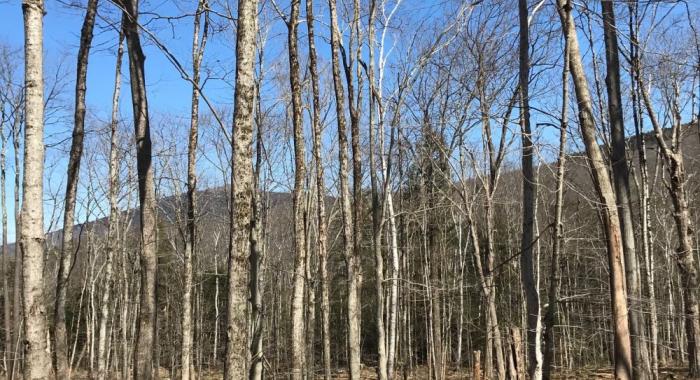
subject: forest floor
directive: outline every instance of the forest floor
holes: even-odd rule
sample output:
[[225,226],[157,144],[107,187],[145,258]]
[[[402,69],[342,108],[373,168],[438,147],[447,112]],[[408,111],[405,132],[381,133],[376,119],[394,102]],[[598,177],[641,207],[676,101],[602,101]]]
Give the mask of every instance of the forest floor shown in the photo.
[[[614,379],[611,368],[582,368],[577,370],[567,371],[560,371],[554,374],[553,378],[559,380],[573,380],[586,379],[597,380]],[[682,367],[664,367],[660,369],[659,380],[678,380],[687,378],[687,369]],[[397,374],[399,380],[417,380],[430,379],[428,366],[422,366],[417,368],[409,374],[405,374],[401,373]],[[467,380],[472,378],[471,370],[464,368],[460,370],[454,369],[449,370],[446,376],[445,380]],[[362,380],[372,380],[377,378],[375,369],[371,367],[363,367]],[[345,370],[338,370],[333,372],[333,379],[338,380],[343,380],[350,378]],[[203,380],[209,380],[220,379],[222,375],[221,373],[207,373],[199,378]],[[277,378],[282,379],[286,378],[285,374],[280,374],[280,376],[269,376],[268,378],[272,379]],[[323,376],[316,376],[318,380],[323,379]],[[161,379],[166,379],[169,377],[161,377]]]
[[[560,371],[554,374],[553,378],[559,380],[572,380],[585,379],[598,380],[613,379],[612,368],[582,368],[577,370],[565,371]],[[659,380],[678,380],[687,378],[687,369],[680,367],[664,367],[660,369]],[[401,373],[397,374],[399,380],[417,380],[430,379],[429,374],[428,367],[423,366],[417,368],[409,374],[405,374]],[[460,370],[454,369],[449,369],[445,380],[467,380],[472,378],[470,370],[464,368]],[[216,380],[221,379],[223,375],[221,371],[204,371],[200,374],[199,379],[204,380]],[[364,367],[362,374],[362,380],[372,380],[377,378],[374,368],[370,367]],[[91,379],[87,371],[73,372],[72,379],[79,380],[84,380]],[[346,371],[343,370],[333,371],[333,379],[338,380],[344,380],[349,378]],[[161,368],[159,379],[164,380],[171,380],[170,374],[166,369]],[[285,379],[287,374],[278,374],[278,376],[269,375],[268,378],[273,379]],[[0,372],[0,380],[5,380],[5,377]],[[322,376],[316,376],[319,380],[323,378]],[[118,379],[118,375],[111,378]]]

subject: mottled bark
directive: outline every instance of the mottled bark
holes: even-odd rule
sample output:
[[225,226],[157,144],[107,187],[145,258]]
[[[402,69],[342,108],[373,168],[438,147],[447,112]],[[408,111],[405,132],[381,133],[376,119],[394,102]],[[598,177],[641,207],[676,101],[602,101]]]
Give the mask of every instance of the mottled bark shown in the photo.
[[236,52],[236,85],[235,89],[231,184],[231,220],[228,262],[228,281],[226,351],[224,361],[224,379],[229,380],[240,380],[247,376],[246,364],[248,355],[248,322],[247,318],[248,298],[248,268],[247,261],[250,251],[250,243],[253,191],[252,154],[252,138],[254,119],[255,87],[255,76],[254,69],[258,4],[257,0],[238,0],[238,20]]

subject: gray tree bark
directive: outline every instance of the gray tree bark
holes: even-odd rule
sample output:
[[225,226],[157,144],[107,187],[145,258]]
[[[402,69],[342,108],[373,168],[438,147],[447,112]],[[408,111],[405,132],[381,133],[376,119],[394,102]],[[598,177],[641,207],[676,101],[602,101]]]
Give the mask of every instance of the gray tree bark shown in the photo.
[[348,362],[350,378],[354,380],[359,380],[361,367],[360,360],[360,319],[359,286],[360,281],[359,260],[353,246],[353,231],[352,212],[350,204],[350,194],[348,180],[348,147],[345,112],[345,101],[344,88],[341,81],[339,52],[341,37],[337,19],[336,0],[329,0],[329,8],[331,23],[331,49],[332,71],[336,104],[336,116],[338,129],[339,159],[339,176],[343,237],[343,249],[347,274],[347,335],[349,358]]
[[139,0],[123,0],[121,4],[125,13],[123,27],[128,49],[130,81],[135,134],[139,196],[140,236],[142,244],[139,260],[140,264],[140,297],[134,350],[133,377],[140,379],[151,379],[158,368],[154,368],[156,347],[156,295],[157,273],[157,238],[156,205],[154,181],[154,171],[152,163],[152,147],[144,65],[145,59],[141,46],[138,23],[139,7]]
[[[183,294],[181,354],[181,380],[187,380],[191,378],[193,336],[192,315],[193,265],[193,256],[195,255],[197,242],[196,214],[197,200],[196,194],[197,188],[196,158],[198,142],[199,126],[199,97],[200,69],[208,34],[208,14],[205,8],[207,4],[206,0],[199,0],[194,19],[192,50],[192,85],[190,127],[188,142],[187,181],[187,219],[186,228],[187,232],[185,244],[183,269],[184,273],[184,289]],[[205,22],[200,41],[200,28],[202,15],[204,15]]]
[[611,139],[611,152],[612,170],[621,229],[625,266],[628,301],[630,309],[629,320],[632,348],[633,362],[633,373],[636,379],[643,380],[650,377],[651,372],[648,349],[646,345],[644,321],[641,308],[641,283],[635,246],[634,226],[632,221],[629,170],[626,154],[624,123],[621,95],[619,53],[615,15],[613,2],[608,0],[601,0],[607,69],[606,82]]
[[318,232],[317,241],[318,259],[321,294],[322,351],[324,370],[324,376],[326,380],[331,380],[330,312],[330,303],[327,261],[327,227],[325,197],[326,197],[324,168],[322,156],[322,149],[321,136],[322,132],[321,123],[321,107],[319,91],[319,82],[315,41],[314,25],[313,0],[306,0],[306,10],[308,46],[309,52],[309,69],[311,81],[313,103],[312,107],[313,145],[313,151],[316,173],[317,216]]
[[53,335],[53,351],[54,369],[58,378],[65,378],[69,376],[68,349],[68,337],[66,327],[65,314],[66,292],[73,259],[73,237],[75,209],[83,147],[85,117],[86,111],[85,100],[87,88],[87,76],[88,60],[93,36],[93,32],[97,10],[98,0],[89,0],[81,31],[80,42],[78,53],[75,95],[74,124],[72,135],[72,140],[68,163],[63,224],[63,233],[56,286],[56,293],[54,306]]
[[294,232],[295,250],[293,296],[292,301],[292,347],[292,379],[301,380],[304,376],[306,368],[306,354],[304,308],[304,299],[306,283],[305,273],[306,261],[306,233],[304,223],[304,211],[305,207],[304,186],[306,174],[301,93],[297,28],[300,9],[300,0],[291,0],[291,13],[287,21],[290,74],[290,85],[292,105],[292,119],[294,142],[294,161],[295,165],[293,198]]
[[569,39],[569,55],[571,71],[578,103],[579,113],[579,123],[594,181],[594,185],[601,204],[600,209],[607,241],[608,258],[610,270],[610,285],[614,340],[614,368],[616,379],[633,379],[631,345],[628,318],[628,309],[625,285],[625,277],[623,261],[624,254],[615,195],[606,164],[596,138],[596,130],[591,97],[586,76],[581,57],[576,30],[572,14],[572,5],[569,0],[557,0],[557,6],[565,36]]
[[562,100],[559,147],[556,177],[556,197],[554,213],[554,230],[553,235],[548,303],[549,303],[544,318],[544,341],[542,379],[548,380],[552,378],[552,369],[555,358],[555,341],[554,328],[557,322],[559,307],[559,301],[558,297],[561,280],[561,257],[565,249],[563,214],[563,203],[566,156],[566,146],[568,123],[569,91],[569,43],[568,36],[564,35],[564,60],[562,74]]
[[542,320],[538,284],[533,249],[536,239],[536,220],[537,180],[534,168],[534,152],[530,119],[529,90],[530,59],[529,52],[529,14],[527,0],[519,0],[519,81],[521,112],[520,119],[522,139],[523,207],[520,265],[522,284],[525,293],[527,330],[527,367],[530,378],[537,380],[542,379]]
[[693,252],[693,225],[688,206],[684,160],[680,142],[678,137],[681,132],[681,115],[677,100],[678,92],[678,85],[674,89],[674,98],[670,101],[672,109],[672,125],[670,143],[666,141],[663,129],[656,116],[651,98],[643,80],[639,62],[633,62],[635,69],[635,77],[654,131],[654,135],[658,144],[661,158],[665,161],[670,177],[669,193],[673,206],[673,214],[678,240],[677,254],[676,259],[680,272],[684,312],[689,378],[700,378],[700,304],[697,293],[700,282]]
[[123,42],[124,37],[123,30],[120,30],[116,62],[114,87],[112,103],[109,168],[109,202],[110,208],[105,269],[105,277],[103,283],[99,325],[99,334],[97,364],[97,378],[103,380],[107,378],[108,366],[108,323],[109,319],[111,290],[113,285],[113,265],[114,255],[118,248],[117,240],[119,208],[118,202],[119,188],[119,173],[120,167],[118,149],[118,127],[119,103],[121,88],[121,70],[124,47]]

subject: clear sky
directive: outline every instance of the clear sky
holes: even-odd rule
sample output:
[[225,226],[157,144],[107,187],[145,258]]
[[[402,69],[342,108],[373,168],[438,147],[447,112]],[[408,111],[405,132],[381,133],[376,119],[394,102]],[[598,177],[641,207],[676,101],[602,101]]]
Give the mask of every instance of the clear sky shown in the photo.
[[[65,183],[66,150],[70,139],[76,54],[78,49],[80,30],[84,15],[84,0],[46,0],[46,14],[44,18],[45,72],[48,86],[58,81],[65,86],[62,97],[55,102],[62,107],[61,116],[46,125],[47,154],[47,219],[51,208],[63,208],[52,199],[62,199]],[[100,10],[88,67],[87,99],[88,115],[87,128],[109,120],[113,85],[117,31],[114,25],[119,19],[119,13],[115,5],[107,0],[100,0]],[[189,118],[191,88],[146,33],[141,33],[146,57],[146,75],[152,123],[155,118],[161,123],[164,115]],[[190,72],[191,58],[192,16],[196,7],[195,0],[142,0],[140,22],[164,44],[186,70]],[[204,60],[207,67],[203,76],[207,79],[204,92],[217,107],[228,108],[232,103],[233,93],[234,47],[232,21],[220,16],[214,16],[215,37],[210,38]],[[407,26],[414,27],[426,20],[450,19],[450,13],[445,10],[461,2],[446,0],[404,0],[400,10],[402,23],[389,33],[387,45],[392,45],[394,35],[404,42],[414,30],[403,30]],[[23,43],[23,26],[21,0],[0,0],[0,43],[16,50],[17,81],[22,81],[21,51]],[[286,38],[281,22],[275,22],[269,33],[265,51],[267,65],[286,63]],[[317,46],[324,68],[328,55],[328,30],[327,9],[319,6],[317,12]],[[127,62],[125,58],[123,70],[121,118],[127,121],[130,117],[131,105],[129,98]],[[555,110],[558,100],[538,98],[532,104]],[[9,173],[8,214],[13,216],[11,178],[12,168]],[[260,24],[264,24],[277,16],[268,5]],[[263,91],[263,97],[268,96],[274,101],[281,95],[273,89]],[[700,2],[689,1],[690,13],[697,16]],[[533,119],[553,122],[541,112],[533,111]],[[685,8],[679,7],[669,17],[685,17]],[[550,91],[548,86],[532,91],[533,96],[549,96],[539,90]],[[173,123],[184,132],[190,126],[187,122]],[[8,225],[10,240],[14,240],[14,222]],[[554,136],[554,130],[540,132],[540,137]],[[216,9],[225,14],[224,2],[217,2]],[[546,23],[548,18],[538,15],[534,22]],[[391,52],[395,57],[406,52],[396,52],[404,47],[397,47]],[[79,210],[77,220],[82,222],[85,217]],[[278,1],[284,12],[288,2]],[[582,46],[585,50],[584,35],[580,35]],[[554,78],[559,78],[558,70],[555,66]],[[203,102],[199,108],[206,112],[206,106]],[[537,76],[534,82],[547,80]],[[11,164],[12,150],[7,153]],[[269,81],[287,80],[279,77]],[[533,67],[534,73],[543,68]],[[305,28],[300,28],[300,34],[305,33]],[[539,42],[546,34],[540,33]],[[488,1],[479,6],[488,7]],[[588,60],[589,52],[583,51]],[[329,141],[327,145],[332,146],[335,142]],[[546,1],[545,8],[552,5]],[[387,75],[388,81],[394,78]],[[59,195],[52,198],[51,193]],[[603,41],[597,41],[599,47]]]

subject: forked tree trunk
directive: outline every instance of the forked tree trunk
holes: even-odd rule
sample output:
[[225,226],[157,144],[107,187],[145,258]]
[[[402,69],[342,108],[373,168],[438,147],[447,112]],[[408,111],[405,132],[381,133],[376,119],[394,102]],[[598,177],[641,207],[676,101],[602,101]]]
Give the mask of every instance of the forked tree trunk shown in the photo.
[[353,247],[353,232],[352,213],[350,203],[350,194],[348,182],[348,146],[345,113],[345,97],[340,75],[339,46],[341,37],[338,24],[336,6],[336,0],[329,0],[329,8],[331,23],[331,46],[332,70],[336,104],[336,116],[338,128],[339,160],[339,175],[343,237],[343,250],[346,264],[347,276],[347,335],[349,357],[348,361],[350,380],[359,380],[361,367],[360,362],[360,315],[359,292],[359,259]]
[[616,378],[625,380],[632,378],[632,362],[631,345],[628,320],[628,313],[623,260],[623,248],[615,195],[612,184],[608,175],[608,169],[597,141],[595,122],[591,97],[578,43],[578,39],[572,13],[572,5],[569,0],[557,0],[557,7],[560,15],[563,33],[569,40],[569,55],[571,71],[578,103],[580,128],[594,181],[594,185],[601,204],[600,208],[607,244],[608,258],[610,270],[610,284],[613,332],[614,336],[614,369]]
[[608,0],[601,0],[607,69],[606,82],[611,139],[611,155],[613,179],[615,189],[621,229],[624,254],[628,300],[630,307],[629,319],[633,359],[633,373],[635,378],[639,380],[648,379],[651,374],[648,350],[646,344],[644,322],[641,307],[641,301],[642,297],[638,263],[636,256],[635,241],[631,209],[631,196],[629,180],[629,169],[626,156],[624,122],[621,95],[619,53],[615,15],[613,2]]
[[313,0],[306,0],[306,10],[308,46],[309,52],[309,70],[311,79],[312,95],[313,102],[312,106],[313,152],[316,172],[317,218],[318,229],[317,234],[317,241],[318,259],[321,294],[322,353],[324,369],[324,376],[326,380],[331,380],[330,311],[330,303],[327,262],[327,230],[325,196],[325,179],[322,152],[321,135],[322,131],[321,124],[321,105],[319,92],[319,79],[318,75],[314,28]]
[[304,308],[306,253],[306,240],[304,224],[304,183],[306,175],[301,92],[302,91],[300,78],[297,27],[300,9],[300,0],[291,0],[291,13],[287,21],[290,74],[290,85],[292,104],[292,119],[294,142],[294,164],[295,162],[293,201],[295,251],[292,308],[292,343],[292,379],[301,380],[304,376],[306,368],[306,354]]
[[156,347],[156,317],[157,245],[156,205],[154,181],[154,169],[152,163],[152,148],[144,66],[145,58],[141,46],[138,23],[139,7],[139,0],[123,0],[122,5],[125,13],[123,27],[128,49],[130,82],[134,120],[138,183],[140,207],[139,212],[140,218],[141,248],[139,260],[140,264],[140,297],[134,350],[133,377],[140,379],[151,379],[158,368],[154,368]]
[[111,291],[113,284],[112,276],[114,255],[118,248],[117,240],[119,208],[118,202],[119,188],[119,175],[120,167],[118,149],[118,122],[119,102],[121,86],[121,71],[123,52],[123,44],[124,34],[120,29],[115,72],[114,90],[112,100],[110,147],[109,164],[109,201],[110,209],[107,239],[107,251],[105,269],[105,279],[103,283],[99,327],[98,357],[97,358],[98,363],[97,379],[102,380],[107,378],[108,366],[108,354],[109,348],[107,344],[108,336],[108,326]]
[[54,307],[53,333],[54,357],[54,369],[58,378],[65,378],[69,376],[68,349],[68,334],[66,328],[65,314],[66,294],[73,257],[73,237],[75,209],[83,147],[85,118],[86,110],[85,102],[87,86],[87,74],[88,60],[93,36],[93,32],[97,10],[98,0],[89,0],[81,31],[80,44],[78,52],[75,94],[74,124],[67,173],[63,226],[63,233],[56,285],[56,293]]
[[47,344],[46,307],[43,276],[44,270],[43,189],[44,157],[44,89],[43,66],[43,24],[44,4],[43,0],[25,0],[22,5],[24,18],[25,88],[25,128],[23,196],[23,204],[21,212],[22,223],[19,232],[21,249],[23,254],[22,277],[23,281],[22,285],[25,339],[24,344],[25,361],[24,366],[24,379],[31,380],[47,379],[53,376],[51,358]]
[[236,52],[236,85],[235,89],[231,184],[231,218],[228,263],[228,288],[227,309],[226,352],[224,360],[224,379],[229,380],[238,380],[246,378],[247,374],[246,366],[248,354],[248,323],[247,319],[248,299],[248,270],[247,261],[250,250],[250,241],[253,193],[252,152],[252,139],[254,119],[255,87],[255,76],[254,69],[258,4],[257,0],[238,0],[238,22]]

